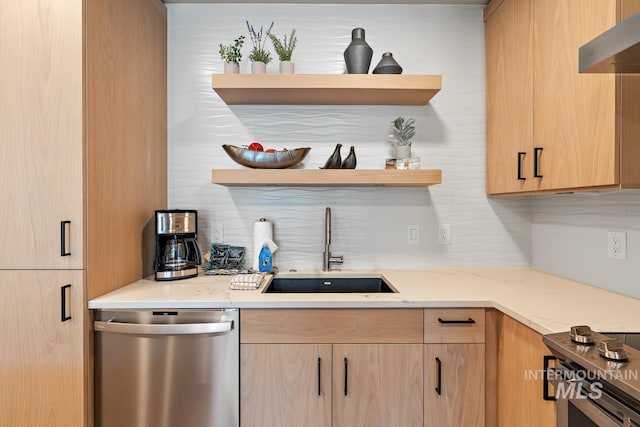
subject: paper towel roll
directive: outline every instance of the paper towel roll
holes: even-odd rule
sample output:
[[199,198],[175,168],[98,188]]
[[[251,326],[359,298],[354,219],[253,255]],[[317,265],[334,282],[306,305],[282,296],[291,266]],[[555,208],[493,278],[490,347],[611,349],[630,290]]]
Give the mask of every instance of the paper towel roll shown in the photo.
[[273,224],[262,217],[261,219],[253,223],[253,250],[252,257],[253,261],[252,265],[253,269],[258,270],[259,264],[259,255],[262,248],[266,243],[273,255],[279,247],[273,242]]

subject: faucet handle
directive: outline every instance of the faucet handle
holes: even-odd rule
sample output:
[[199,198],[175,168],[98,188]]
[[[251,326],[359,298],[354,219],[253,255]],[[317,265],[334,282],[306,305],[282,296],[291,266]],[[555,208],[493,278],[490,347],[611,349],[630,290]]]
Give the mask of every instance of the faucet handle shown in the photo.
[[342,255],[338,256],[330,256],[329,259],[329,263],[332,264],[343,264],[344,260]]

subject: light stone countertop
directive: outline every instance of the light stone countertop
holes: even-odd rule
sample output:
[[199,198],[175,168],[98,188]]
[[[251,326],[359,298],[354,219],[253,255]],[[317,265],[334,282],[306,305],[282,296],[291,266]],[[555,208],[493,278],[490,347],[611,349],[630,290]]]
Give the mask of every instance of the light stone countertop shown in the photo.
[[264,285],[258,290],[229,290],[228,286],[232,276],[200,276],[196,278],[174,281],[156,282],[150,276],[88,302],[90,309],[217,308],[347,308],[384,307],[388,308],[431,307],[494,307],[542,334],[566,331],[573,325],[585,324],[600,332],[640,332],[640,299],[625,296],[528,268],[448,268],[444,269],[403,270],[382,269],[378,270],[347,270],[328,273],[311,270],[301,270],[296,273],[279,273],[280,277],[290,276],[321,275],[328,277],[355,275],[382,275],[399,293],[363,294],[348,293],[344,294],[263,294]]

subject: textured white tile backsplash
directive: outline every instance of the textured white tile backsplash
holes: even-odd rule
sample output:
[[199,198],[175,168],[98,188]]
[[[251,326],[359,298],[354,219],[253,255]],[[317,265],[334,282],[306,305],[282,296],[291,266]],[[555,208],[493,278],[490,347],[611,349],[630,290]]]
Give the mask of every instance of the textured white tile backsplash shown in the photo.
[[[622,191],[620,192],[546,196],[535,199],[533,205],[533,242],[532,267],[635,297],[640,299],[640,254],[638,250],[640,243],[640,191]],[[627,260],[621,260],[608,258],[607,249],[607,231],[627,231]]]
[[[492,266],[531,266],[539,269],[640,298],[640,270],[640,192],[626,192],[487,199],[484,192],[485,162],[484,35],[481,6],[405,5],[299,5],[169,4],[169,203],[172,208],[198,208],[200,216],[200,242],[208,246],[211,222],[223,223],[226,242],[250,246],[253,221],[265,216],[274,222],[276,239],[280,247],[274,261],[282,268],[320,268],[323,248],[324,207],[333,207],[334,252],[345,256],[344,268],[373,267]],[[425,107],[345,106],[226,106],[210,88],[211,74],[223,72],[217,49],[219,43],[228,43],[241,34],[246,34],[244,19],[258,25],[276,20],[275,33],[280,36],[296,27],[300,39],[294,57],[297,73],[341,73],[344,69],[342,53],[349,42],[351,29],[361,25],[374,52],[373,68],[384,51],[391,51],[408,74],[442,74],[443,90]],[[385,141],[389,121],[399,115],[416,118],[418,131],[412,152],[422,158],[422,168],[442,168],[443,184],[426,189],[348,188],[228,188],[211,184],[211,168],[238,168],[221,150],[221,143],[244,144],[256,139],[273,148],[312,146],[304,167],[315,168],[323,164],[337,142],[344,143],[343,154],[355,144],[360,168],[380,168],[392,151]],[[606,231],[627,231],[627,261],[606,258]],[[438,223],[452,224],[452,245],[437,245]],[[406,225],[420,225],[420,245],[406,244]],[[249,72],[248,48],[245,44],[242,72]],[[277,58],[269,67],[269,72],[277,72]]]
[[[324,210],[327,205],[333,208],[334,227],[333,252],[345,255],[344,267],[528,266],[531,258],[531,211],[529,198],[487,200],[485,193],[485,126],[484,29],[481,6],[409,5],[169,4],[169,203],[171,208],[196,208],[200,214],[200,240],[204,248],[209,244],[209,223],[223,223],[226,242],[250,246],[253,221],[264,216],[275,223],[275,237],[280,247],[274,262],[282,268],[321,268]],[[444,87],[429,105],[420,107],[363,106],[226,106],[211,89],[211,74],[223,72],[217,44],[228,43],[241,34],[246,34],[245,19],[258,26],[275,20],[274,32],[280,36],[296,27],[299,41],[293,57],[297,73],[341,73],[344,69],[343,52],[350,41],[352,27],[366,28],[366,38],[374,50],[373,68],[383,52],[391,51],[407,74],[442,74]],[[229,188],[211,184],[211,168],[237,168],[220,147],[225,143],[241,145],[256,139],[273,148],[312,146],[305,168],[321,167],[337,142],[343,143],[343,156],[355,145],[360,168],[381,168],[392,150],[385,140],[389,122],[399,115],[416,118],[417,132],[412,152],[421,158],[423,168],[442,168],[443,184],[425,189],[357,188]],[[437,229],[440,222],[452,224],[452,245],[437,245]],[[407,245],[407,224],[418,224],[421,230],[420,245]],[[245,43],[241,72],[249,72],[248,47]],[[278,59],[269,65],[268,73],[278,72]]]

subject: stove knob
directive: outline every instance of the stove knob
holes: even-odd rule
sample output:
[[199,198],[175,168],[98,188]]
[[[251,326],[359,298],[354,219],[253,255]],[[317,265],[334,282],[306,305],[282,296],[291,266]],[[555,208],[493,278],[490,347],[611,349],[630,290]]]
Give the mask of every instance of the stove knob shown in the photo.
[[578,326],[572,326],[570,330],[570,337],[573,342],[585,345],[590,345],[594,344],[594,339],[592,335],[592,332],[589,326],[583,325]]
[[600,342],[599,347],[599,352],[601,356],[607,359],[612,360],[619,361],[623,361],[627,360],[627,354],[625,350],[622,342],[618,339],[609,339]]

